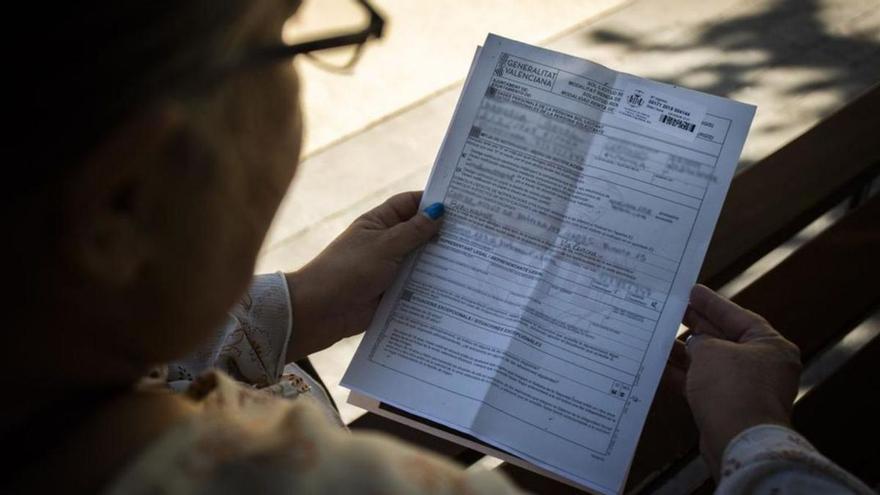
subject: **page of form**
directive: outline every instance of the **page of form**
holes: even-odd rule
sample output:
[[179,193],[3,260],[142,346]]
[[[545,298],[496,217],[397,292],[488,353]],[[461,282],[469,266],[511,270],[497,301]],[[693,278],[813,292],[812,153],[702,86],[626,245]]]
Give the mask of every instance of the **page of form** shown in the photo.
[[440,236],[409,258],[383,301],[343,381],[344,386],[381,401],[467,433],[597,492],[621,492],[644,421],[667,359],[754,114],[752,106],[620,73],[587,61],[490,35],[476,58],[423,197],[423,206],[442,200],[447,210]]

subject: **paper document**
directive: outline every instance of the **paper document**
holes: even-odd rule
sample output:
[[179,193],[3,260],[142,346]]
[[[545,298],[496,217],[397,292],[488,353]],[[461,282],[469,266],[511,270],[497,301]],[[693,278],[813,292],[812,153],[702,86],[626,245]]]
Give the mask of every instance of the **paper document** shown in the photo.
[[601,494],[621,492],[643,424],[702,262],[755,110],[753,106],[624,74],[578,58],[490,35],[476,58],[424,194],[422,207],[441,200],[447,211],[440,236],[409,258],[382,302],[342,382],[349,389],[465,433]]

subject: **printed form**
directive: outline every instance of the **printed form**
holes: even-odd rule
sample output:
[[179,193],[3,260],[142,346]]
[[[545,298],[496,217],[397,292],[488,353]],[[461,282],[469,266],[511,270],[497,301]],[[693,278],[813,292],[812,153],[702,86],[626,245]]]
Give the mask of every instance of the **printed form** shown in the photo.
[[391,289],[386,294],[342,383],[351,390],[460,431],[601,494],[622,491],[640,433],[708,245],[755,110],[753,106],[620,73],[584,60],[490,35],[476,57],[424,194],[422,207],[441,200],[447,211],[440,236],[408,259]]

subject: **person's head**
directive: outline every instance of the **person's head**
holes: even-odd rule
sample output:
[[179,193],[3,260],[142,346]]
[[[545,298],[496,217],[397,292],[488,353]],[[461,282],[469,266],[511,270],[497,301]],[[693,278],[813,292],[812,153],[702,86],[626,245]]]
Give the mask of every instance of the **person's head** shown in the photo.
[[23,170],[21,181],[5,186],[14,206],[6,223],[9,285],[25,298],[13,319],[16,358],[44,360],[39,365],[51,369],[55,362],[72,380],[101,382],[115,378],[95,374],[100,367],[129,381],[145,366],[182,356],[207,336],[252,277],[256,256],[298,160],[301,133],[297,81],[290,63],[277,63],[230,72],[217,69],[259,47],[280,43],[282,25],[297,5],[290,0],[137,0],[124,2],[92,0],[31,13],[46,18],[43,45],[58,44],[55,56],[34,55],[17,74],[23,87],[16,166]]

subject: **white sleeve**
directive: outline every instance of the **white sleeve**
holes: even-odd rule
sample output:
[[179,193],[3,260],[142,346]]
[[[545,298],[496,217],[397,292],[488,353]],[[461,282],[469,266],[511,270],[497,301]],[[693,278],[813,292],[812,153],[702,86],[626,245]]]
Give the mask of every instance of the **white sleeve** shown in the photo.
[[726,448],[722,460],[720,481],[716,493],[720,495],[749,494],[764,494],[785,495],[821,493],[826,494],[870,494],[875,493],[856,478],[819,453],[806,439],[796,432],[781,425],[757,425],[746,430],[733,439]]
[[210,368],[220,369],[240,381],[259,386],[266,386],[276,383],[283,373],[287,348],[292,330],[292,314],[288,285],[282,272],[255,276],[248,290],[229,312],[226,320],[204,346],[186,358],[169,364],[167,381],[173,386],[177,383],[187,383]]

